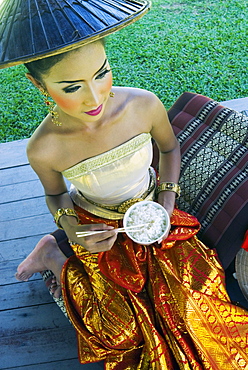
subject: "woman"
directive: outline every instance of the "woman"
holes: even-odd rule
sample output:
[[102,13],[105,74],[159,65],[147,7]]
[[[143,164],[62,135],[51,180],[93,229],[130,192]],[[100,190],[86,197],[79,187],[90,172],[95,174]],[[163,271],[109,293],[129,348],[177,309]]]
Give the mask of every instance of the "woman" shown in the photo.
[[[161,180],[166,179],[177,183],[179,177],[180,159],[179,147],[168,120],[165,109],[159,100],[150,92],[137,89],[112,87],[112,73],[105,52],[103,40],[87,45],[72,52],[26,64],[32,72],[26,75],[42,93],[48,93],[58,104],[55,111],[62,126],[53,123],[54,118],[49,114],[39,127],[31,138],[27,149],[28,157],[31,165],[37,173],[44,187],[48,206],[53,215],[60,208],[74,208],[63,179],[62,173],[66,176],[65,170],[70,168],[74,165],[119,146],[144,133],[151,132],[164,153],[161,154],[162,168],[160,175]],[[112,226],[102,224],[83,226],[79,226],[76,217],[64,215],[60,217],[59,222],[65,231],[69,240],[84,246],[90,253],[103,252],[109,250],[115,242],[117,235]],[[176,192],[163,192],[159,195],[160,201],[171,216],[174,206]],[[131,195],[135,194],[140,195],[150,182],[150,177],[146,167],[140,174],[139,182],[132,191]],[[108,230],[110,231],[84,238],[77,238],[76,232],[86,230]],[[60,60],[43,75],[32,69],[39,63],[43,65]],[[102,201],[110,205],[114,201],[101,194]],[[147,154],[145,166],[149,168],[151,160],[151,153]],[[135,142],[150,142],[150,135]],[[124,217],[116,213],[115,219]],[[115,186],[118,190],[120,185],[117,180]],[[133,173],[137,174],[137,168],[133,168]],[[130,186],[129,180],[124,186]]]
[[[23,263],[18,267],[17,278],[26,281],[33,273],[44,270],[52,270],[56,277],[53,287],[54,296],[58,297],[60,293],[60,283],[67,313],[78,334],[79,360],[83,363],[105,360],[106,369],[244,369],[248,368],[247,312],[239,307],[232,305],[224,287],[224,274],[213,251],[206,248],[196,237],[199,225],[195,218],[174,208],[175,198],[179,190],[177,185],[180,166],[180,151],[163,106],[157,97],[148,91],[124,87],[112,87],[112,73],[101,41],[97,41],[56,57],[28,64],[28,79],[46,95],[50,95],[57,105],[39,126],[29,141],[27,152],[30,163],[43,184],[49,209],[70,241],[71,252],[62,248],[62,243],[57,243],[55,234],[44,237]],[[160,151],[159,174],[161,186],[158,185],[157,200],[168,212],[171,217],[171,231],[163,240],[148,247],[134,243],[124,234],[119,234],[114,230],[122,224],[122,218],[130,200],[145,199],[155,199],[154,193],[157,182],[154,170],[150,168],[152,157],[151,136],[156,142]],[[77,237],[76,231],[102,230],[104,232],[82,238]],[[67,177],[75,186],[69,196],[62,176]]]

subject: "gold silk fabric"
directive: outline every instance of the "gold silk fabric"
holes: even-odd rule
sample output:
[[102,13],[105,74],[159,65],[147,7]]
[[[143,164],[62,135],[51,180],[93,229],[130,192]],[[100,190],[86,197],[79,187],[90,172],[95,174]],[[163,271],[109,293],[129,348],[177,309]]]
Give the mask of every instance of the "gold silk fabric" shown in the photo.
[[[87,363],[105,360],[105,370],[219,370],[248,369],[248,312],[240,307],[232,304],[225,289],[224,273],[217,259],[214,251],[207,248],[197,239],[196,234],[199,229],[199,223],[194,217],[176,209],[171,219],[172,227],[169,237],[160,244],[145,246],[132,242],[125,233],[119,234],[113,248],[109,251],[97,254],[91,254],[78,244],[71,245],[76,255],[69,258],[64,265],[61,276],[62,292],[68,315],[77,332],[80,363]],[[82,224],[103,222],[115,227],[122,226],[122,221],[104,219],[95,216],[75,206]]]
[[[112,249],[103,253],[91,254],[78,244],[71,245],[76,254],[68,259],[62,269],[61,280],[63,297],[68,315],[77,332],[79,359],[81,363],[87,363],[105,360],[105,370],[231,370],[236,369],[248,370],[248,314],[246,310],[232,304],[225,289],[224,273],[213,250],[206,248],[196,237],[200,225],[194,217],[175,208],[171,221],[172,226],[168,238],[160,244],[145,246],[132,242],[125,233],[120,233]],[[150,179],[149,169],[152,158],[151,134],[144,133],[107,152],[77,164],[63,173],[86,198],[103,205],[114,205],[139,196],[148,190]],[[103,223],[122,228],[122,215],[118,216],[102,208],[72,196],[76,204],[75,208],[82,224]]]

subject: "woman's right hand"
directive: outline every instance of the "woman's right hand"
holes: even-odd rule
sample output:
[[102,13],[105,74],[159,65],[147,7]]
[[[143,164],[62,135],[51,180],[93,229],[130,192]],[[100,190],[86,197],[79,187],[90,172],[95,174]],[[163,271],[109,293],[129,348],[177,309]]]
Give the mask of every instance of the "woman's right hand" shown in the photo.
[[[103,223],[99,224],[95,224],[75,225],[68,225],[64,230],[66,233],[68,238],[71,242],[76,243],[82,245],[85,249],[91,253],[97,253],[107,251],[111,249],[117,237],[117,233],[113,226],[109,226]],[[96,231],[98,230],[104,231],[102,233],[98,233],[84,237],[78,237],[76,233],[79,232],[92,231]]]

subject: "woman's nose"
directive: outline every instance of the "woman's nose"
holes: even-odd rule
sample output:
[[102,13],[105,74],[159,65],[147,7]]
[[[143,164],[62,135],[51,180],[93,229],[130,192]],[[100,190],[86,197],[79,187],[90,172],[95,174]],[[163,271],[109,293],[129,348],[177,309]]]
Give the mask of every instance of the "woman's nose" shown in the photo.
[[100,96],[98,91],[96,87],[92,86],[88,86],[88,87],[87,91],[85,95],[84,104],[90,107],[95,107],[95,108],[99,106],[100,102]]

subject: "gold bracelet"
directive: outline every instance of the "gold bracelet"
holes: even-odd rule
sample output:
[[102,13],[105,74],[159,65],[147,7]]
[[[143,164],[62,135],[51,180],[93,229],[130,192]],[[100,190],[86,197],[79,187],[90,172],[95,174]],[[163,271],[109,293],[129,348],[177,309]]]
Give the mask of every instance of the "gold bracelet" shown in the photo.
[[54,215],[54,220],[56,224],[59,229],[63,229],[59,221],[60,221],[60,218],[64,215],[76,217],[78,223],[79,221],[79,219],[77,214],[74,209],[68,208],[61,208],[57,210]]
[[162,182],[156,189],[156,195],[157,195],[162,191],[172,191],[176,193],[176,198],[179,198],[181,190],[179,185],[175,183],[171,182]]

